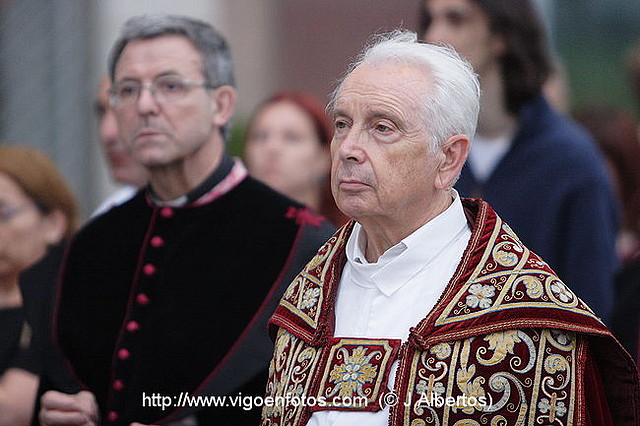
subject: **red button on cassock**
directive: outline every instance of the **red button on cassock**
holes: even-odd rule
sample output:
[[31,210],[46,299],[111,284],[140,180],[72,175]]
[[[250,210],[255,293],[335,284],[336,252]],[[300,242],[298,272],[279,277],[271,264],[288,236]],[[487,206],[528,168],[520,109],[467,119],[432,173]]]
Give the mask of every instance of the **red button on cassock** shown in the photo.
[[136,296],[136,300],[138,304],[143,305],[147,305],[150,301],[149,297],[146,294],[142,293],[141,293]]
[[110,422],[115,422],[118,418],[119,417],[117,413],[114,411],[112,411],[108,413],[107,418]]
[[135,321],[129,321],[126,326],[127,331],[132,332],[133,332],[137,331],[140,327],[139,323]]
[[162,217],[166,218],[170,218],[173,216],[174,212],[172,208],[168,207],[163,207],[160,213]]
[[118,358],[121,360],[125,360],[129,358],[130,356],[130,352],[126,349],[123,348],[118,351]]
[[115,390],[118,391],[123,389],[124,387],[124,383],[120,380],[115,380],[112,385]]
[[154,265],[150,264],[146,264],[143,268],[143,273],[148,276],[152,275],[156,272],[156,268]]
[[159,236],[155,236],[151,239],[150,243],[152,247],[157,248],[162,247],[164,244],[164,240]]

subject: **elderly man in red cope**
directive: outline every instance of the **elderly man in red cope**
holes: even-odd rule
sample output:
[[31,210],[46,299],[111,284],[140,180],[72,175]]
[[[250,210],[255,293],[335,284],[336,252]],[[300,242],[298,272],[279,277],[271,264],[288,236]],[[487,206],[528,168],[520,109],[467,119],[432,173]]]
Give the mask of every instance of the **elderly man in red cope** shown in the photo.
[[339,85],[330,104],[336,130],[332,145],[332,189],[340,210],[355,219],[339,230],[291,283],[270,322],[275,345],[262,420],[263,426],[425,425],[638,425],[638,376],[632,360],[599,319],[535,253],[531,252],[489,205],[478,199],[461,199],[452,188],[467,157],[478,114],[479,85],[470,65],[447,47],[418,43],[415,33],[399,31],[381,36],[365,50]]

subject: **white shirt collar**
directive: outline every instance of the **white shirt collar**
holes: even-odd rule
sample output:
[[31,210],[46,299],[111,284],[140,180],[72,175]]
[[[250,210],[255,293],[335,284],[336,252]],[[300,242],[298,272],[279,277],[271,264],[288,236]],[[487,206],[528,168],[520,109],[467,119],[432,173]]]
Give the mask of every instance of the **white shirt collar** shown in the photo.
[[364,253],[366,245],[366,234],[359,223],[356,223],[346,245],[346,257],[352,269],[353,278],[356,283],[364,287],[376,287],[387,296],[391,295],[405,284],[416,274],[430,263],[452,241],[468,226],[460,198],[457,192],[453,190],[454,199],[451,205],[443,212],[389,249],[374,263],[367,262]]

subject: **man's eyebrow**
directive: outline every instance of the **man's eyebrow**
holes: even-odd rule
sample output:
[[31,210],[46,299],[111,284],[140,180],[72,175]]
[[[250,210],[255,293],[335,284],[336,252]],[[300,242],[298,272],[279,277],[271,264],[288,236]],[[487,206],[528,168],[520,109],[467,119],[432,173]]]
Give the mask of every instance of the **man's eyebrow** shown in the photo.
[[334,108],[330,110],[329,109],[329,114],[330,118],[334,119],[339,116],[345,116],[349,115],[342,109],[338,108]]
[[387,110],[377,109],[373,109],[368,112],[367,116],[371,118],[380,118],[387,119],[396,123],[400,121],[400,116],[391,112]]
[[401,131],[406,128],[407,124],[401,115],[396,113],[392,110],[388,109],[373,108],[367,112],[367,120],[374,120],[383,119],[391,121],[397,129]]
[[[159,73],[153,76],[152,81],[162,77],[171,76],[180,77],[178,78],[183,78],[183,76],[180,72],[176,70],[171,69]],[[130,82],[134,82],[138,83],[142,80],[136,77],[126,76],[121,77],[116,83]]]

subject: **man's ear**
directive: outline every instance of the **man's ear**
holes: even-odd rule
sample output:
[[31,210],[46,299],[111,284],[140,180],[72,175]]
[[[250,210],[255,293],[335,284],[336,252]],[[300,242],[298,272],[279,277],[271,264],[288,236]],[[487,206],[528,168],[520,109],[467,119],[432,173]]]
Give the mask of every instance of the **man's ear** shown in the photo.
[[213,104],[213,124],[220,127],[228,123],[234,113],[237,99],[237,94],[234,88],[230,86],[224,85],[213,90],[211,95]]
[[462,134],[452,136],[441,145],[439,155],[441,159],[439,164],[435,182],[437,188],[445,190],[451,188],[459,175],[466,160],[468,155],[470,144],[469,137]]

